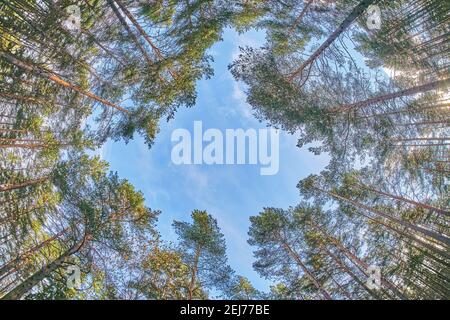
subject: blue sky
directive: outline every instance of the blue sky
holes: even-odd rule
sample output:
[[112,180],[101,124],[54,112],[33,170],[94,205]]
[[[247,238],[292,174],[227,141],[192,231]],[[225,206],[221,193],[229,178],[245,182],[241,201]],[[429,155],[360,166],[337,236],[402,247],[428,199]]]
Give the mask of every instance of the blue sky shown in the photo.
[[258,214],[265,207],[286,207],[298,204],[299,196],[296,186],[299,180],[312,173],[318,173],[327,164],[327,158],[323,156],[314,156],[305,149],[296,148],[297,138],[281,132],[280,139],[280,166],[278,174],[271,176],[260,176],[260,165],[174,165],[171,160],[171,150],[174,143],[170,142],[173,129],[184,128],[193,133],[194,121],[201,120],[203,124],[203,131],[209,128],[217,128],[223,132],[227,129],[236,129],[265,128],[266,124],[260,122],[253,117],[251,107],[246,103],[245,89],[243,85],[235,82],[227,68],[239,51],[238,47],[247,45],[257,47],[264,43],[264,33],[253,31],[240,35],[230,29],[225,31],[222,42],[216,44],[210,51],[216,61],[212,64],[216,73],[212,79],[199,81],[197,104],[192,108],[179,110],[169,123],[161,123],[161,131],[157,137],[154,146],[149,150],[140,136],[126,145],[121,142],[108,142],[101,150],[102,157],[110,163],[110,169],[119,173],[120,177],[128,179],[135,187],[143,192],[148,206],[162,211],[159,220],[159,230],[164,240],[175,241],[176,237],[171,226],[173,220],[189,220],[191,211],[195,209],[206,210],[215,217],[226,239],[230,266],[239,274],[248,277],[257,289],[267,290],[270,283],[259,277],[252,267],[254,260],[251,247],[246,243],[250,216]]

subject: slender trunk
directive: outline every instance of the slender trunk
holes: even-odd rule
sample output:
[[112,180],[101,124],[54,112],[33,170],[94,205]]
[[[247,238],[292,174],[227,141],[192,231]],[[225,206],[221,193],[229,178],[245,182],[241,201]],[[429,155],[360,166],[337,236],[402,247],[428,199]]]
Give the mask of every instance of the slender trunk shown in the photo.
[[372,98],[354,103],[339,106],[331,109],[330,112],[335,113],[343,112],[355,109],[359,109],[375,104],[391,100],[396,98],[408,96],[426,92],[439,89],[440,88],[447,88],[450,84],[450,77],[444,80],[440,80],[406,89]]
[[[446,251],[442,250],[434,245],[432,245],[418,237],[414,234],[407,233],[397,229],[388,224],[384,222],[374,218],[361,212],[360,213],[361,215],[371,221],[387,228],[387,229],[407,238],[407,240],[400,238],[399,240],[404,242],[409,245],[421,251],[421,248],[413,243],[414,242],[421,245],[421,246],[442,257],[445,259],[450,260],[450,254]],[[428,255],[434,260],[448,267],[449,265],[445,261],[438,258],[432,255]],[[425,254],[426,251],[422,253]]]
[[310,6],[314,0],[309,0],[305,5],[303,9],[299,15],[295,20],[288,32],[289,35],[293,35],[292,34],[301,22],[303,18],[307,12]]
[[199,259],[201,254],[201,248],[199,247],[197,247],[195,253],[194,262],[191,273],[191,278],[188,290],[188,300],[192,300],[195,288],[196,278],[197,276]]
[[396,218],[377,210],[347,198],[341,196],[335,193],[331,192],[315,187],[316,190],[323,192],[334,198],[345,201],[353,206],[366,210],[389,220],[409,229],[416,231],[448,246],[450,246],[450,238],[446,236],[410,223]]
[[344,295],[348,300],[351,300],[352,299],[348,292],[340,285],[338,281],[334,279],[334,277],[330,274],[331,281],[333,282]]
[[[361,272],[368,276],[370,275],[367,272],[369,268],[369,265],[360,259],[354,254],[337,239],[328,234],[321,228],[315,224],[316,229],[320,231],[324,237],[326,237],[332,243],[342,252],[359,268]],[[381,284],[386,287],[393,291],[400,299],[406,300],[407,298],[399,291],[395,285],[388,280],[381,276]]]
[[120,0],[114,0],[120,8],[121,10],[127,17],[132,23],[147,42],[160,60],[164,60],[164,58],[160,50],[156,47],[152,41],[149,36],[136,19],[128,9],[123,4]]
[[378,0],[363,0],[358,4],[340,25],[316,51],[297,69],[289,75],[288,80],[291,82],[299,75],[321,55],[341,34],[348,29],[349,26],[372,4]]
[[78,251],[84,245],[86,238],[85,238],[79,243],[75,244],[54,260],[29,277],[19,285],[13,289],[0,299],[5,300],[16,300],[21,298],[25,294],[31,290],[34,286],[38,284],[56,270],[61,267],[64,262],[71,256]]
[[[160,50],[153,42],[150,38],[149,36],[143,28],[132,14],[123,4],[120,0],[114,0],[118,5],[122,11],[132,23],[150,46],[155,53],[158,59],[160,60],[164,60],[164,56],[162,54]],[[176,78],[176,74],[170,69],[169,68],[169,72],[172,77],[172,78]]]
[[[427,265],[421,262],[417,265],[424,266],[421,269],[417,268],[417,266],[411,267],[408,257],[403,258],[404,254],[399,250],[395,250],[396,252],[387,251],[391,258],[398,267],[399,268],[404,268],[404,270],[408,270],[407,273],[416,277],[408,276],[403,277],[403,281],[409,283],[409,285],[413,287],[420,292],[421,288],[417,283],[416,278],[425,286],[431,289],[437,293],[441,293],[446,296],[444,292],[447,290],[445,286],[445,282],[448,280],[444,277],[440,279],[444,282],[444,286],[442,284],[435,281],[436,277],[440,277],[440,274],[429,270],[425,270],[429,273],[424,273],[424,268],[427,268]],[[432,278],[428,277],[427,276],[426,280],[421,276],[426,274],[432,276]],[[437,290],[436,286],[445,290],[443,291]],[[433,289],[433,284],[435,286]],[[422,298],[426,298],[425,296]]]
[[426,204],[422,203],[409,199],[391,194],[375,189],[372,187],[361,184],[362,187],[366,189],[376,193],[382,195],[398,200],[415,205],[416,206],[438,213],[448,216],[450,216],[450,211],[448,211]]
[[130,27],[127,23],[125,19],[119,11],[113,0],[108,0],[108,4],[112,9],[122,25],[126,30],[128,34],[138,48],[141,53],[142,53],[148,64],[150,66],[154,65],[153,61],[152,60],[145,49],[139,41],[137,37],[133,32]]
[[332,298],[319,282],[317,278],[311,273],[303,263],[297,253],[283,240],[281,240],[283,246],[286,250],[289,255],[294,258],[294,259],[303,271],[313,283],[316,288],[321,292],[325,299],[330,300],[332,300]]
[[321,249],[327,255],[331,257],[338,265],[341,269],[349,275],[351,276],[351,278],[367,291],[373,298],[378,299],[379,299],[379,296],[374,293],[371,289],[369,289],[365,283],[359,279],[357,275],[352,271],[335,255],[329,250],[328,250],[324,244],[320,243],[319,244],[319,249]]
[[129,111],[109,101],[98,96],[91,92],[82,89],[76,85],[69,83],[53,73],[49,71],[44,70],[36,66],[34,66],[26,62],[20,60],[8,53],[0,51],[0,56],[4,58],[9,62],[24,70],[35,73],[57,84],[75,91],[100,103],[107,106],[114,108],[120,111],[125,113],[129,113]]
[[49,243],[56,239],[66,232],[69,228],[65,228],[65,229],[61,231],[55,235],[47,239],[35,246],[29,249],[25,252],[21,254],[17,257],[13,259],[5,264],[0,268],[0,276],[1,276],[10,270],[16,267],[20,262],[24,260],[24,258],[35,252],[39,250]]
[[49,177],[45,177],[37,179],[27,181],[22,183],[16,184],[6,184],[0,185],[0,192],[8,191],[13,190],[19,189],[33,185],[35,185],[46,181],[49,180]]

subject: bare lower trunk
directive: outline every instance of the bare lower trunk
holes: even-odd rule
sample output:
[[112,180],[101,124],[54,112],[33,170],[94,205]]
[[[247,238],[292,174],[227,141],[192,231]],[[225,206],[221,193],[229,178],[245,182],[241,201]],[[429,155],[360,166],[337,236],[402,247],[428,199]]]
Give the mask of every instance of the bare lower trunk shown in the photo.
[[8,184],[0,185],[0,192],[4,191],[8,191],[23,188],[29,186],[38,184],[44,182],[50,178],[46,177],[43,177],[45,178],[34,179],[36,180],[30,180],[22,183],[16,184]]
[[4,300],[16,300],[22,297],[34,287],[56,270],[61,267],[64,262],[72,255],[78,251],[85,241],[82,242],[73,246],[66,251],[62,254],[56,259],[32,275],[0,299]]
[[197,247],[195,255],[194,262],[191,273],[191,279],[188,290],[188,299],[191,300],[193,299],[193,295],[194,293],[196,280],[198,269],[198,265],[201,252],[201,249]]
[[397,98],[402,97],[409,96],[434,90],[441,88],[447,88],[450,84],[450,78],[448,79],[435,81],[433,82],[418,86],[388,94],[365,100],[354,103],[343,105],[331,109],[330,112],[335,113],[348,111],[350,110],[363,108],[371,105],[376,104],[387,101]]
[[112,9],[122,25],[125,29],[127,33],[131,38],[146,60],[149,66],[152,66],[154,63],[143,46],[142,45],[137,37],[133,32],[130,27],[127,23],[125,19],[119,11],[119,10],[113,0],[108,0],[108,4]]
[[376,295],[373,291],[369,289],[365,283],[359,279],[357,275],[352,271],[335,255],[322,244],[319,244],[319,248],[323,251],[324,251],[326,255],[330,256],[339,266],[342,270],[352,277],[352,279],[365,289],[373,298],[378,299],[379,299],[378,295]]
[[376,2],[376,0],[363,0],[358,4],[340,25],[316,51],[297,69],[292,73],[289,76],[288,80],[291,81],[295,79],[299,75],[310,65],[315,62],[316,59],[348,28],[372,3]]
[[18,59],[12,55],[6,52],[0,51],[0,56],[6,59],[10,63],[15,65],[20,68],[30,72],[32,72],[45,78],[59,85],[73,90],[102,104],[116,109],[127,114],[129,111],[109,101],[98,96],[91,92],[82,89],[76,85],[70,83],[66,81],[49,71],[44,70],[40,68]]
[[282,239],[282,243],[284,247],[290,256],[294,258],[294,259],[303,271],[307,276],[313,283],[316,288],[321,292],[325,299],[329,300],[333,299],[332,298],[329,294],[323,287],[318,280],[307,268],[303,263],[297,253],[283,240]]
[[47,244],[51,242],[59,237],[69,229],[65,227],[65,229],[53,236],[49,238],[35,246],[29,249],[25,252],[21,254],[16,258],[10,261],[4,265],[0,268],[0,276],[1,276],[6,273],[10,270],[13,269],[22,261],[28,256],[33,253],[47,245]]
[[416,231],[446,245],[446,246],[450,246],[450,238],[444,235],[438,233],[410,223],[396,218],[382,212],[347,198],[341,196],[335,193],[320,189],[316,187],[317,190],[327,194],[332,197],[337,199],[342,200],[356,207],[366,210],[389,220],[409,229]]
[[288,33],[290,35],[292,34],[301,22],[303,18],[307,12],[310,6],[314,0],[309,0],[305,5],[303,9],[299,15],[295,20],[293,24],[289,30]]
[[430,205],[418,202],[413,200],[387,193],[365,185],[361,185],[366,189],[381,195],[388,197],[408,203],[415,205],[415,206],[430,210],[431,211],[448,216],[450,216],[450,211],[447,211]]

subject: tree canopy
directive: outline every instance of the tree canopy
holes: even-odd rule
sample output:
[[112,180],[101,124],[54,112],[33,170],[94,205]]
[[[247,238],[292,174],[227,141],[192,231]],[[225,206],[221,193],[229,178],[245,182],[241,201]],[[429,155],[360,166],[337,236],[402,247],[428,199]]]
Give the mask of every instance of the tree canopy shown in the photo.
[[[146,1],[113,0],[53,1],[12,0],[0,2],[0,298],[5,299],[357,299],[449,299],[450,291],[449,117],[449,38],[450,2],[443,0],[245,0],[168,0]],[[254,29],[265,33],[266,44],[260,48],[244,47],[228,68],[235,79],[246,85],[247,100],[259,120],[299,137],[298,148],[307,147],[313,154],[327,153],[331,159],[325,170],[304,178],[298,183],[299,205],[287,208],[268,207],[250,218],[249,243],[254,249],[254,270],[273,284],[267,292],[259,291],[247,278],[235,272],[228,262],[226,241],[213,212],[193,210],[189,221],[173,221],[173,228],[178,238],[174,243],[166,241],[157,228],[158,210],[150,208],[142,193],[116,172],[109,171],[108,163],[93,155],[106,141],[131,140],[139,134],[151,148],[163,121],[171,121],[179,108],[196,106],[196,82],[213,76],[211,47],[220,40],[226,27],[242,33]],[[373,5],[381,12],[379,28],[374,28]],[[79,271],[80,283],[69,281]]]

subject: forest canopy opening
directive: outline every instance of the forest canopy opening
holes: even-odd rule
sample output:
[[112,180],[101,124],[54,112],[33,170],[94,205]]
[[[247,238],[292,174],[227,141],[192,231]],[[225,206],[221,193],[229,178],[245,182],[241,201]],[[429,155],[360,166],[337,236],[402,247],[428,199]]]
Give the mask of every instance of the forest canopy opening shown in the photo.
[[[185,0],[132,1],[124,0],[43,1],[15,0],[0,2],[0,299],[273,299],[324,300],[383,299],[446,299],[450,298],[449,163],[449,41],[450,3],[444,0],[284,0]],[[278,156],[278,139],[270,133],[297,134],[299,148],[306,146],[313,155],[329,155],[329,165],[298,181],[299,199],[284,208],[264,204],[268,196],[256,186],[248,198],[258,197],[261,205],[248,220],[248,240],[235,236],[253,246],[253,270],[270,283],[268,290],[257,290],[250,280],[231,268],[225,236],[219,225],[231,229],[219,214],[222,198],[215,198],[217,213],[200,208],[185,210],[183,219],[173,218],[174,242],[166,240],[156,222],[165,213],[149,207],[143,194],[117,172],[111,172],[107,162],[94,154],[108,142],[119,144],[142,138],[149,147],[153,146],[164,121],[172,122],[183,107],[196,107],[199,82],[213,76],[211,47],[222,39],[225,28],[232,28],[242,33],[255,29],[265,33],[264,46],[243,45],[227,67],[235,80],[245,87],[245,96],[255,118],[271,128],[253,133],[265,132],[273,150],[249,137],[250,154],[249,163],[258,160],[268,175],[287,169],[292,177],[301,169],[296,163]],[[251,169],[244,166],[233,189],[244,192]],[[219,146],[211,146],[209,162],[228,162],[228,151],[217,159]],[[197,195],[205,202],[212,190],[207,183]],[[272,184],[270,194],[288,193],[284,185]],[[194,164],[204,163],[203,153],[193,150]],[[181,186],[181,179],[172,182],[191,192],[202,184]],[[246,205],[239,202],[233,222],[242,223],[238,213]],[[219,114],[225,128],[228,116]],[[245,162],[246,151],[236,161]],[[196,168],[190,172],[200,182]],[[177,203],[176,193],[167,196]]]

